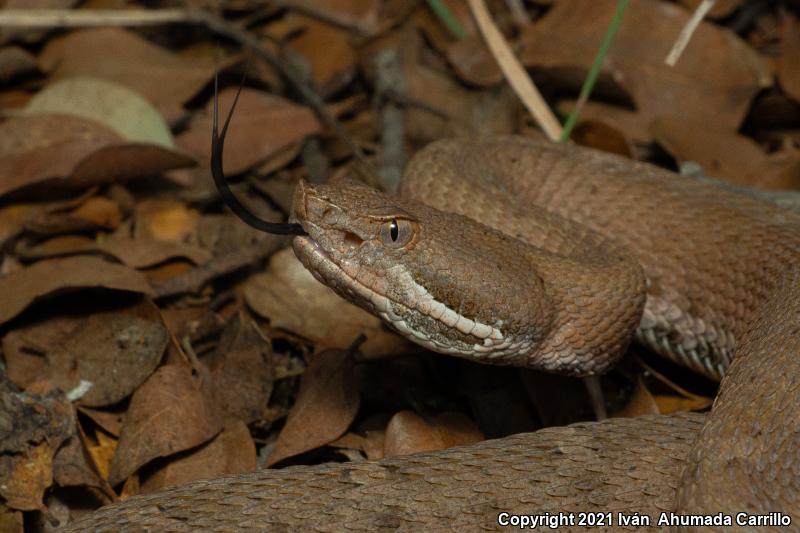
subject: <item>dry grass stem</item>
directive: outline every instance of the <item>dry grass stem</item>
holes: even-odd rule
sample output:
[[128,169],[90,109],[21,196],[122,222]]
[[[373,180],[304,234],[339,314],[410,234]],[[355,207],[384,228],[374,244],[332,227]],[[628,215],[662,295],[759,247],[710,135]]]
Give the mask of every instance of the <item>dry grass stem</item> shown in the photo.
[[494,24],[483,0],[467,0],[478,26],[489,48],[508,81],[525,106],[534,117],[550,140],[557,142],[561,135],[562,127],[523,67],[517,59],[503,36]]

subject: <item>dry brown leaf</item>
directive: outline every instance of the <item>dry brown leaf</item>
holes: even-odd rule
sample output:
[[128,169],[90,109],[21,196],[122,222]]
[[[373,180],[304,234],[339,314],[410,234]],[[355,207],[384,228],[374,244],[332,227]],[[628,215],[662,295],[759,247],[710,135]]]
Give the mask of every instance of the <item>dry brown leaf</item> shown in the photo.
[[151,239],[173,243],[181,243],[191,239],[194,235],[200,218],[200,213],[196,210],[188,207],[185,203],[175,200],[152,198],[137,203],[135,217],[136,221],[135,232],[135,239]]
[[116,438],[107,435],[102,431],[98,430],[95,433],[97,443],[88,447],[88,451],[94,463],[103,479],[109,479],[110,467],[116,452],[118,441]]
[[360,399],[353,372],[353,355],[346,350],[327,350],[316,355],[311,361],[303,376],[297,399],[279,436],[275,446],[266,462],[268,467],[284,459],[328,444],[342,436],[351,424],[359,408]]
[[173,259],[185,258],[197,265],[203,264],[211,259],[211,254],[199,247],[184,243],[169,242],[152,239],[130,239],[123,237],[115,237],[96,244],[94,248],[113,256],[124,264],[133,268],[144,268],[157,265]]
[[16,79],[32,73],[37,69],[37,63],[36,59],[31,53],[20,47],[16,46],[7,46],[0,49],[0,84],[5,85]]
[[796,101],[800,102],[800,23],[797,19],[787,16],[781,29],[781,54],[777,61],[777,73],[781,86],[787,94]]
[[203,88],[213,76],[215,69],[214,58],[184,58],[154,44],[134,32],[119,28],[102,28],[75,31],[48,41],[40,56],[40,63],[43,69],[50,71],[53,79],[61,79],[74,76],[89,75],[114,81],[135,90],[156,106],[169,123],[184,115],[183,104]]
[[90,198],[80,206],[69,213],[68,216],[78,220],[83,220],[91,223],[98,228],[107,229],[116,229],[119,225],[122,218],[122,214],[119,205],[111,199],[101,196],[95,196]]
[[47,353],[49,381],[67,392],[83,381],[91,383],[91,389],[77,402],[91,408],[117,403],[131,394],[155,369],[161,360],[168,341],[168,333],[160,319],[147,319],[118,312],[93,314],[55,349]]
[[86,288],[103,288],[151,294],[152,289],[142,274],[125,266],[111,263],[98,258],[86,256],[79,256],[60,259],[55,259],[38,262],[26,268],[0,276],[0,294],[4,294],[4,304],[0,309],[0,324],[13,318],[34,302],[53,293]]
[[[623,133],[629,141],[637,144],[646,145],[654,141],[648,126],[641,119],[640,115],[636,111],[620,106],[592,100],[585,102],[580,115],[581,121],[599,121]],[[558,101],[556,108],[565,116],[570,114],[574,107],[575,100],[564,99]]]
[[256,448],[247,426],[240,420],[230,420],[225,425],[221,433],[208,443],[187,455],[180,456],[141,480],[140,486],[143,493],[183,484],[202,479],[212,479],[226,475],[246,473],[256,470]]
[[693,411],[699,411],[710,407],[713,403],[713,398],[697,397],[684,397],[669,395],[655,395],[654,400],[660,413],[665,414],[669,414],[678,412]]
[[183,366],[169,365],[160,368],[143,383],[133,395],[123,425],[116,453],[110,469],[109,482],[112,486],[122,482],[144,465],[156,458],[163,457],[203,444],[212,438],[220,431],[222,426],[208,389],[200,376],[193,374],[192,370]]
[[0,530],[4,533],[24,533],[24,521],[22,512],[11,509],[3,503],[0,503]]
[[[677,65],[669,68],[663,60],[690,16],[688,11],[673,4],[651,0],[640,0],[629,5],[612,47],[605,59],[604,72],[629,93],[645,124],[662,115],[693,117],[704,123],[736,131],[743,120],[754,95],[770,83],[771,78],[763,60],[752,48],[729,30],[707,23],[701,23]],[[555,4],[543,19],[524,31],[521,59],[526,66],[589,70],[616,5],[616,0],[597,0],[589,3],[579,0],[561,0]]]
[[398,336],[385,330],[379,319],[340,298],[329,288],[321,284],[304,268],[291,249],[285,249],[273,255],[266,273],[253,276],[245,285],[244,296],[249,306],[262,316],[270,319],[272,327],[285,329],[309,339],[325,347],[347,348],[359,334],[367,335],[367,341],[361,346],[361,351],[366,357],[397,353],[409,350],[409,343]]
[[800,151],[768,154],[755,142],[746,137],[696,121],[662,117],[652,122],[651,131],[659,144],[680,161],[693,161],[699,164],[707,175],[742,185],[773,189],[800,189]]
[[571,135],[571,140],[577,144],[631,158],[633,157],[633,150],[630,143],[625,136],[620,130],[609,125],[604,122],[595,120],[581,120],[576,126]]
[[104,494],[108,503],[115,499],[114,492],[105,480],[95,463],[85,444],[85,437],[79,427],[76,432],[58,449],[53,460],[53,479],[60,487],[71,486],[77,486],[94,487]]
[[660,414],[659,408],[653,396],[647,388],[640,376],[637,376],[636,384],[633,392],[627,404],[613,415],[617,417],[634,417],[652,414]]
[[117,405],[106,409],[97,409],[78,405],[77,410],[88,417],[103,430],[113,436],[118,437],[120,433],[124,417],[124,413]]
[[274,379],[270,362],[271,348],[257,332],[255,323],[239,314],[231,320],[223,333],[219,346],[208,363],[211,374],[214,402],[226,416],[239,419],[248,424],[261,420],[265,409],[272,393]]
[[433,451],[461,445],[473,444],[485,439],[473,421],[461,413],[451,412],[440,414],[430,420],[426,420],[412,411],[400,411],[392,417],[386,429],[384,451],[385,457],[405,455],[427,451]]
[[464,82],[480,87],[491,87],[503,81],[504,76],[493,56],[486,46],[482,36],[473,36],[473,37],[453,42],[447,48],[447,57],[450,64],[454,67],[455,71]]
[[348,31],[325,23],[320,20],[297,14],[290,14],[286,22],[291,25],[297,25],[303,29],[301,34],[288,42],[288,48],[304,56],[310,65],[313,78],[322,96],[334,93],[352,81],[356,71],[356,62],[357,58],[351,35]]
[[[421,29],[434,47],[441,53],[445,53],[450,45],[457,40],[452,33],[432,11],[428,5],[420,4],[413,14],[413,19],[416,26]],[[444,0],[443,3],[465,31],[468,36],[475,36],[479,35],[477,26],[471,13],[468,3],[460,0]]]
[[46,367],[46,362],[42,354],[33,353],[26,345],[22,328],[8,332],[3,338],[2,343],[3,359],[7,376],[10,381],[20,388],[24,389],[39,378]]
[[59,189],[73,189],[149,176],[171,169],[193,164],[194,160],[186,155],[154,145],[128,143],[112,131],[97,123],[76,116],[40,114],[12,118],[0,123],[0,196],[24,187],[38,186],[36,192],[55,187]]
[[[268,93],[251,89],[243,89],[228,131],[223,158],[223,162],[226,173],[230,175],[241,173],[286,147],[320,131],[321,127],[313,112],[309,109]],[[206,165],[210,165],[211,133],[211,102],[204,117],[195,121],[187,131],[176,138],[177,145],[196,156],[197,160]],[[222,90],[219,96],[220,113],[227,113],[237,92],[236,87]]]

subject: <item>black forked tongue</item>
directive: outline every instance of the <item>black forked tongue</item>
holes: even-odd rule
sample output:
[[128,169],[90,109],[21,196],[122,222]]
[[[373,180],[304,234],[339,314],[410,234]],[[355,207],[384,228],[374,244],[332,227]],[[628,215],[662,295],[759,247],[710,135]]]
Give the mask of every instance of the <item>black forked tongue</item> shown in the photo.
[[223,154],[224,142],[230,121],[239,98],[244,81],[240,85],[220,134],[218,127],[218,75],[215,75],[214,96],[212,127],[212,139],[211,170],[216,187],[225,204],[244,222],[256,229],[268,233],[286,235],[307,235],[300,225],[295,223],[276,223],[267,221],[258,217],[242,204],[229,188],[223,169]]

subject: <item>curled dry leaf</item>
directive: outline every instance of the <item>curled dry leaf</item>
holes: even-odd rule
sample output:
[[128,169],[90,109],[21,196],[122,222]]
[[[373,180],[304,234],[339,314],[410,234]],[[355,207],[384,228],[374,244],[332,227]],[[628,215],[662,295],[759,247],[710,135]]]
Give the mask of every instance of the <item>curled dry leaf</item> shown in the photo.
[[137,92],[155,105],[167,120],[171,122],[184,114],[183,104],[199,92],[213,77],[215,70],[214,58],[184,58],[154,44],[134,32],[119,28],[101,28],[75,31],[48,41],[40,56],[40,64],[55,79],[89,75],[113,81]]
[[403,352],[409,350],[409,343],[400,337],[385,330],[381,324],[380,320],[337,296],[331,289],[321,284],[304,268],[291,249],[285,249],[273,255],[266,273],[254,276],[245,285],[245,299],[249,306],[262,316],[269,318],[272,326],[293,332],[326,347],[347,348],[359,334],[365,334],[367,338],[360,351],[367,357]]
[[[247,170],[288,146],[320,131],[321,127],[313,112],[309,108],[298,105],[280,97],[251,89],[243,89],[228,131],[223,158],[223,163],[226,171],[230,176]],[[194,122],[187,131],[176,139],[178,146],[192,154],[205,165],[210,164],[211,130],[211,109],[209,104],[206,117]],[[222,90],[219,97],[219,107],[225,114],[233,103],[237,91],[235,87]]]
[[161,360],[168,341],[168,333],[160,319],[143,318],[119,312],[93,314],[54,350],[47,354],[49,381],[66,391],[73,390],[82,380],[91,383],[91,388],[77,403],[90,407],[104,406],[116,403],[130,395],[155,369]]
[[657,142],[679,161],[693,161],[699,164],[707,175],[741,185],[779,190],[784,189],[800,189],[800,154],[798,150],[768,154],[755,142],[748,138],[725,129],[716,128],[711,125],[695,121],[670,117],[661,117],[651,123],[651,130]]
[[343,435],[354,419],[359,407],[360,399],[353,372],[353,356],[348,350],[327,350],[316,355],[311,361],[303,376],[298,396],[275,446],[266,463],[268,467],[284,459],[329,444]]
[[153,459],[166,456],[195,447],[208,441],[221,431],[222,426],[212,401],[209,389],[200,376],[187,367],[175,365],[168,365],[158,369],[134,393],[124,421],[116,453],[110,469],[109,481],[110,485],[117,485]]
[[[631,96],[645,125],[660,115],[694,117],[705,124],[737,130],[744,118],[751,100],[758,91],[772,82],[764,60],[732,31],[702,22],[675,68],[664,65],[664,59],[691,13],[677,5],[653,0],[640,0],[629,4],[613,45],[605,59],[604,71]],[[521,59],[526,66],[565,69],[588,69],[593,61],[617,2],[613,0],[598,0],[590,2],[579,0],[558,1],[542,20],[531,25],[523,33]]]
[[142,479],[140,483],[141,492],[149,492],[202,479],[212,479],[227,475],[250,472],[256,469],[256,448],[246,424],[239,420],[232,419],[227,422],[222,430],[213,440],[188,454],[176,458]]
[[41,261],[21,270],[15,271],[0,277],[0,294],[4,294],[4,304],[0,309],[0,324],[13,318],[34,302],[53,293],[86,288],[103,288],[151,294],[152,290],[143,274],[125,266],[107,262],[99,258],[78,256],[60,259]]
[[25,187],[39,185],[37,192],[53,187],[75,189],[154,175],[169,169],[191,165],[195,162],[191,157],[156,145],[128,143],[118,134],[99,123],[75,116],[63,115],[38,114],[12,118],[0,123],[0,195]]
[[427,420],[410,411],[400,411],[392,417],[386,429],[385,437],[384,452],[385,457],[405,455],[427,451],[439,450],[455,446],[471,444],[485,440],[483,436],[473,421],[461,413],[455,412],[447,412]]
[[100,123],[114,131],[127,141],[157,145],[169,149],[174,148],[174,142],[169,128],[157,110],[145,99],[134,91],[117,83],[97,78],[87,77],[73,77],[58,81],[47,86],[39,92],[29,101],[24,110],[25,114],[65,114],[74,115]]

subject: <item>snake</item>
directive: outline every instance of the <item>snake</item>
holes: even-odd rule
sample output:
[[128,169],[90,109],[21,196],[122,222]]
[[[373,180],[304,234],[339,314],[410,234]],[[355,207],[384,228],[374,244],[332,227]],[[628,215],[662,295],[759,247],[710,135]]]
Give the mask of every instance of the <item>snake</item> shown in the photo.
[[652,165],[578,146],[548,143],[516,135],[475,139],[442,139],[419,150],[408,164],[397,195],[389,195],[355,181],[297,185],[289,222],[277,230],[291,234],[294,253],[313,275],[344,298],[381,318],[388,327],[431,351],[489,364],[509,365],[577,376],[599,375],[614,366],[633,340],[722,383],[710,412],[618,418],[549,428],[457,448],[385,459],[266,470],[203,481],[135,497],[102,508],[64,529],[68,531],[231,531],[493,530],[506,526],[611,531],[642,525],[651,530],[727,530],[725,518],[747,531],[800,530],[800,215],[756,198],[711,186]]

